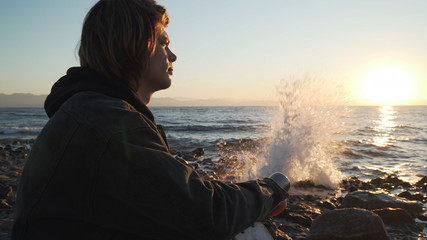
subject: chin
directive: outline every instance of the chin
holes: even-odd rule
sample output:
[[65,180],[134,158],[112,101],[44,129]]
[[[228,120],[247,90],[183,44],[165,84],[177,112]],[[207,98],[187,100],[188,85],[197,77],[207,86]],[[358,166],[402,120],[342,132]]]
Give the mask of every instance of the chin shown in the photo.
[[159,87],[159,90],[163,90],[168,89],[172,84],[172,82],[169,78],[168,80],[163,82]]

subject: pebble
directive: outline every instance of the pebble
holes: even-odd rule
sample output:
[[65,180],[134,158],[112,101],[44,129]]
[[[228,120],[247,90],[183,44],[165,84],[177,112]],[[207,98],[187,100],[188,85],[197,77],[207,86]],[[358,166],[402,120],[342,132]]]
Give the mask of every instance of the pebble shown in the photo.
[[[328,198],[322,198],[312,194],[298,195],[291,195],[288,199],[288,207],[283,213],[272,219],[277,234],[276,239],[307,239],[309,233],[315,232],[313,228],[320,217],[331,212],[339,211],[348,206],[348,199],[358,194],[372,194],[375,189],[379,188],[385,191],[384,196],[388,199],[393,201],[405,198],[408,203],[416,205],[401,205],[381,203],[356,204],[352,207],[369,209],[381,216],[392,238],[403,232],[409,239],[426,238],[421,229],[427,228],[427,217],[424,210],[416,206],[422,206],[421,202],[425,202],[427,189],[427,176],[422,177],[416,184],[412,185],[399,179],[394,174],[381,178],[376,178],[366,182],[361,180],[356,176],[342,180],[340,191],[345,191],[343,196],[335,197],[336,190],[320,185],[316,185],[311,181],[303,181],[293,184],[292,188],[301,188],[304,192],[310,191],[315,192],[320,190],[329,192]],[[10,224],[7,226],[12,226],[13,221],[11,216],[16,195],[17,184],[26,158],[34,141],[19,141],[19,144],[8,144],[0,146],[0,207],[1,213]],[[235,156],[222,157],[218,162],[208,158],[204,158],[204,148],[197,148],[189,153],[182,153],[178,151],[173,151],[174,156],[195,169],[206,179],[213,180],[219,179],[231,182],[238,181],[237,170],[244,167]],[[398,198],[386,192],[390,189],[395,189],[400,186],[405,189]],[[11,227],[0,227],[0,236],[7,236]],[[422,223],[411,221],[415,217],[426,223]],[[402,219],[406,224],[395,224]],[[362,227],[364,221],[357,223]],[[251,144],[249,141],[242,144]],[[350,220],[344,218],[344,222]],[[315,239],[311,233],[311,239]],[[403,225],[408,226],[402,229]]]

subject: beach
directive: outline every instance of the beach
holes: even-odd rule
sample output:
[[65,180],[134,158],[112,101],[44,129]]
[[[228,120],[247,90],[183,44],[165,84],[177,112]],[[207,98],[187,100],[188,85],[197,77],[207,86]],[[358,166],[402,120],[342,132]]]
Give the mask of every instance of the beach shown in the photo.
[[[293,184],[289,192],[288,206],[286,210],[278,216],[264,221],[266,226],[275,232],[275,239],[306,239],[309,234],[312,222],[321,215],[337,209],[358,208],[363,208],[374,212],[381,217],[391,239],[422,239],[426,237],[427,217],[425,210],[427,186],[427,175],[414,184],[404,181],[392,174],[367,181],[363,181],[355,176],[343,179],[336,189],[321,185],[317,185],[311,181],[300,181]],[[0,239],[10,239],[10,232],[13,222],[13,208],[15,201],[19,177],[22,172],[23,166],[35,139],[23,140],[9,139],[0,142],[0,197],[1,201],[0,216]],[[217,162],[214,162],[208,158],[204,158],[204,149],[197,148],[188,152],[173,151],[176,157],[186,161],[206,179],[222,179],[229,182],[234,180],[230,174],[224,175],[224,173],[230,173],[236,169],[234,157],[228,159],[224,158]],[[383,201],[377,200],[386,197],[394,198]],[[358,197],[368,201],[357,201]]]
[[[426,237],[426,202],[427,148],[426,106],[378,107],[314,108],[309,106],[288,104],[283,107],[185,107],[151,108],[158,124],[162,124],[166,131],[172,154],[178,159],[185,161],[206,179],[236,182],[261,177],[266,177],[278,170],[287,175],[292,183],[287,209],[277,217],[266,220],[265,224],[275,231],[278,239],[304,239],[309,236],[312,223],[329,212],[350,208],[365,209],[380,216],[391,239],[422,239]],[[1,239],[7,239],[13,222],[13,209],[18,183],[25,161],[38,134],[48,120],[42,108],[0,109],[0,194],[1,204],[0,221]]]

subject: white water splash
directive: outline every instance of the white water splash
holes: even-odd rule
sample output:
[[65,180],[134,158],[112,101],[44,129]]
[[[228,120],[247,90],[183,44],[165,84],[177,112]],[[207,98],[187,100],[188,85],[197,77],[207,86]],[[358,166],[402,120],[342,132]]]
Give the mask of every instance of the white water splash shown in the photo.
[[342,100],[344,99],[340,93],[338,88],[325,88],[323,83],[317,80],[308,78],[285,82],[278,88],[280,99],[280,107],[276,115],[276,121],[272,128],[271,138],[267,144],[264,152],[264,156],[259,157],[255,166],[248,170],[248,178],[269,176],[272,172],[281,172],[287,175],[292,182],[304,180],[311,180],[316,184],[321,184],[326,186],[335,187],[342,178],[342,175],[334,164],[333,153],[338,151],[337,146],[334,142],[334,134],[342,131],[343,123],[342,115],[346,113]]

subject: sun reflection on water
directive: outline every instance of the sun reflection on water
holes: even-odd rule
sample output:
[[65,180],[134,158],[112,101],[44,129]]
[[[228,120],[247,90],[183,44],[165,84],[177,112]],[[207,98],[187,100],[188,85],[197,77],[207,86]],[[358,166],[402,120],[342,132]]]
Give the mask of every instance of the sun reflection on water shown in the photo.
[[393,145],[393,143],[397,141],[396,140],[394,136],[392,134],[396,127],[397,126],[394,120],[396,117],[396,113],[391,106],[384,106],[379,109],[380,113],[380,120],[375,121],[377,125],[376,125],[373,130],[377,133],[376,134],[372,141],[374,141],[371,143],[378,147],[385,147]]

